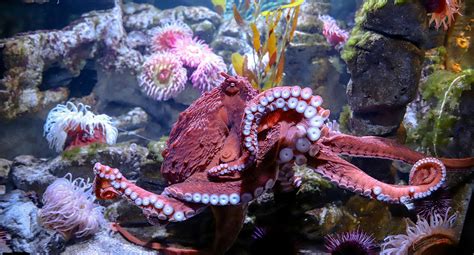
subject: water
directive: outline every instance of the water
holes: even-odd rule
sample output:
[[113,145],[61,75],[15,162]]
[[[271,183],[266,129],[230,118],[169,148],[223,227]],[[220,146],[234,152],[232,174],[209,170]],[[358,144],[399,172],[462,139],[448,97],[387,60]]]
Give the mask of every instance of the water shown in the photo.
[[474,162],[472,110],[474,74],[472,70],[472,1],[449,1],[351,1],[331,0],[281,1],[129,1],[9,0],[0,2],[0,251],[57,254],[146,254],[154,252],[228,254],[396,254],[395,250],[407,254],[469,254],[473,253],[471,186]]

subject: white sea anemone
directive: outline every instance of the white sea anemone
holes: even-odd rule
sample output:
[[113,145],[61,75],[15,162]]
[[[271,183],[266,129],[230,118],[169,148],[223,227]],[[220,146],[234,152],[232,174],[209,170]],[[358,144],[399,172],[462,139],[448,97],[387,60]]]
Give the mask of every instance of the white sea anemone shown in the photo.
[[[87,109],[91,107],[80,103],[77,106],[71,102],[67,102],[65,105],[59,104],[49,112],[44,128],[44,135],[48,141],[50,148],[54,148],[58,152],[63,151],[68,136],[68,132],[72,132],[79,129],[86,135],[93,138],[95,132],[101,132],[101,134],[107,144],[115,144],[118,133],[117,129],[112,125],[111,118],[104,114],[96,115]],[[103,141],[95,141],[99,143]]]
[[449,211],[448,209],[444,215],[437,213],[430,215],[429,220],[419,216],[416,224],[409,220],[407,222],[406,234],[387,236],[383,241],[381,255],[400,255],[407,254],[410,247],[415,243],[429,236],[440,235],[453,238],[455,234],[453,229],[456,220],[457,214],[449,215]]
[[94,203],[95,197],[92,191],[92,184],[82,178],[72,180],[72,176],[69,172],[64,178],[60,178],[50,184],[43,195],[43,207],[39,213],[40,220],[43,226],[58,231],[67,239],[73,236],[80,238],[96,233],[106,222],[103,215],[103,207]]

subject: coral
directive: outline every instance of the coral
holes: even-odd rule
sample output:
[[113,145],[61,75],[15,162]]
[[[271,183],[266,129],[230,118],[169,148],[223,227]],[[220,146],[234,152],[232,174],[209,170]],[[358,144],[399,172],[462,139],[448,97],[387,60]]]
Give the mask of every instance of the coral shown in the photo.
[[183,66],[182,62],[171,53],[169,52],[164,52],[162,53],[155,53],[148,58],[143,65],[142,73],[139,78],[139,84],[146,91],[147,95],[157,100],[166,100],[179,94],[185,87],[187,79],[187,71]]
[[43,207],[39,213],[39,217],[43,226],[57,231],[63,235],[67,240],[74,236],[78,238],[89,236],[97,232],[106,222],[103,215],[102,207],[94,203],[95,197],[92,192],[92,184],[82,178],[72,179],[72,174],[68,174],[63,178],[58,179],[49,186],[43,195]]
[[77,106],[71,102],[67,102],[65,105],[59,104],[49,112],[44,128],[44,134],[51,148],[54,148],[57,152],[86,144],[97,142],[101,143],[114,144],[118,134],[117,129],[112,125],[111,118],[105,114],[97,115],[88,110],[89,106],[79,103]]
[[[434,213],[430,215],[429,219],[418,216],[418,219],[416,224],[409,220],[407,220],[407,225],[406,234],[403,234],[388,236],[384,239],[384,243],[382,245],[382,250],[381,255],[410,254],[414,254],[414,249],[423,249],[425,245],[436,245],[436,242],[426,242],[424,245],[423,241],[432,238],[438,239],[441,242],[446,242],[451,244],[455,242],[455,238],[454,227],[457,215],[458,214],[449,215],[449,209],[444,214]],[[431,253],[423,253],[427,255]]]
[[220,56],[214,54],[210,54],[204,58],[193,73],[190,78],[194,87],[198,89],[203,92],[208,91],[222,83],[224,79],[221,75],[221,72],[227,72],[226,66],[223,60]]
[[328,252],[332,254],[359,254],[374,255],[377,247],[375,243],[375,239],[373,237],[358,229],[359,230],[329,235],[325,237],[325,247]]
[[349,38],[349,33],[338,26],[335,20],[331,17],[327,15],[320,15],[319,18],[323,23],[323,34],[329,44],[337,49],[341,49]]
[[192,38],[193,33],[190,27],[179,20],[175,20],[164,25],[156,29],[156,30],[152,39],[152,49],[155,51],[170,50],[176,47],[176,43],[181,40],[185,38]]
[[446,31],[454,19],[454,15],[459,13],[460,9],[460,0],[438,0],[434,1],[433,0],[429,1],[425,1],[425,5],[430,16],[431,16],[430,20],[430,24],[434,23],[437,30],[442,26]]

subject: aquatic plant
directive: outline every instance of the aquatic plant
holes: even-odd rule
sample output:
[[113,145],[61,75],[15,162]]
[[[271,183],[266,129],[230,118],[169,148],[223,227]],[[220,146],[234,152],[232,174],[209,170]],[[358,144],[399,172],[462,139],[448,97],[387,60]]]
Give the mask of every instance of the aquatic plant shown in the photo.
[[156,100],[166,100],[175,96],[185,89],[187,78],[187,70],[183,67],[183,63],[170,52],[164,52],[160,53],[156,53],[148,57],[143,65],[142,72],[139,78],[139,85],[146,91],[147,95]]
[[319,15],[319,20],[323,22],[323,34],[329,44],[337,49],[341,49],[349,38],[349,33],[338,26],[336,22],[331,16],[327,15]]
[[[427,218],[418,216],[417,223],[413,223],[411,220],[407,220],[406,234],[403,234],[387,236],[381,246],[382,248],[381,255],[416,254],[415,252],[420,250],[427,251],[436,249],[440,246],[448,245],[453,246],[456,242],[454,229],[457,214],[449,215],[449,209],[445,214],[433,213]],[[418,253],[421,254],[433,254],[428,252],[429,253]]]
[[[290,43],[293,39],[294,33],[296,29],[300,6],[304,2],[301,0],[294,0],[288,4],[280,6],[275,10],[271,11],[261,11],[261,1],[252,2],[253,11],[253,19],[249,22],[244,20],[237,9],[235,3],[233,7],[234,18],[239,26],[243,27],[245,31],[250,28],[251,33],[246,36],[252,39],[252,44],[254,52],[253,56],[254,68],[248,65],[249,61],[247,57],[237,53],[232,54],[232,63],[236,73],[249,79],[253,86],[260,89],[267,89],[272,87],[279,86],[282,81],[285,61],[285,52]],[[256,21],[261,18],[265,18],[266,30],[264,33],[257,28]],[[279,28],[279,24],[285,24]],[[269,61],[264,61],[267,57]]]
[[179,20],[175,20],[157,28],[153,35],[151,48],[155,51],[170,50],[176,47],[176,43],[181,40],[185,38],[192,38],[193,33],[190,27]]
[[407,128],[407,142],[421,145],[419,149],[433,153],[434,155],[438,155],[439,147],[447,145],[453,133],[453,126],[458,121],[459,117],[455,115],[458,110],[460,99],[463,92],[471,89],[474,84],[474,70],[470,69],[456,73],[445,70],[439,70],[428,76],[426,82],[421,85],[422,99],[426,102],[434,102],[435,106],[425,112],[415,125]]
[[373,236],[368,234],[364,232],[359,229],[353,231],[336,234],[332,234],[325,237],[325,247],[328,252],[332,254],[376,254],[377,245],[375,244],[375,240]]
[[446,31],[454,19],[454,15],[459,13],[460,9],[460,0],[429,0],[424,2],[425,6],[430,16],[430,24],[434,23],[437,30],[442,26]]
[[58,152],[70,149],[74,147],[81,146],[93,143],[100,143],[115,144],[118,133],[118,131],[113,125],[110,117],[104,114],[96,115],[89,110],[90,106],[80,103],[76,106],[73,102],[67,102],[65,105],[59,104],[49,112],[44,127],[44,134],[49,144],[50,148],[54,148]]
[[50,184],[43,195],[43,202],[44,206],[40,209],[39,214],[41,224],[47,228],[53,229],[63,235],[67,240],[73,237],[82,238],[93,234],[99,231],[100,227],[106,223],[102,212],[103,208],[94,202],[96,197],[92,192],[92,183],[81,178],[72,179],[72,175],[69,173],[64,178],[60,178]]

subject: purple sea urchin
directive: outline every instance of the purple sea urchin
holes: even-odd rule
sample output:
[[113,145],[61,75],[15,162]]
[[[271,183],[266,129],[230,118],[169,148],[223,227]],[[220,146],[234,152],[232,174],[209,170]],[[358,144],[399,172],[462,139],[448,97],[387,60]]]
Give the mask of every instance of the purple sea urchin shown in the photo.
[[375,254],[376,245],[373,237],[358,229],[358,230],[337,234],[329,235],[325,237],[325,246],[328,252],[334,255],[336,254],[340,255],[347,254],[355,255],[360,254],[368,254],[370,255]]
[[142,72],[139,79],[140,86],[146,91],[147,95],[157,100],[166,100],[179,94],[185,87],[187,79],[187,71],[183,66],[181,61],[179,60],[169,52],[164,52],[162,53],[157,53],[150,56],[144,63]]
[[453,228],[456,220],[457,214],[449,215],[449,209],[444,214],[434,213],[428,219],[419,216],[416,224],[409,220],[407,220],[407,225],[406,234],[403,234],[388,236],[383,240],[381,255],[419,254],[453,254],[449,252],[455,246],[456,242],[454,230]]
[[443,215],[452,207],[452,199],[449,190],[443,189],[443,188],[433,193],[430,197],[414,201],[415,210],[418,215],[423,218],[428,218],[432,215],[436,213]]
[[64,178],[60,178],[50,184],[43,195],[43,206],[38,215],[43,226],[57,231],[63,235],[67,240],[74,236],[80,238],[96,233],[100,228],[106,222],[102,212],[102,207],[94,203],[96,197],[92,192],[92,184],[81,178],[72,180],[72,174],[67,174]]

